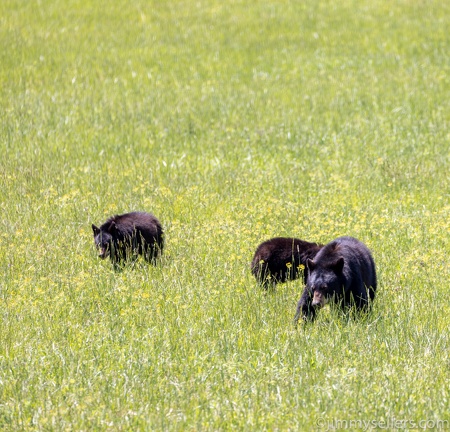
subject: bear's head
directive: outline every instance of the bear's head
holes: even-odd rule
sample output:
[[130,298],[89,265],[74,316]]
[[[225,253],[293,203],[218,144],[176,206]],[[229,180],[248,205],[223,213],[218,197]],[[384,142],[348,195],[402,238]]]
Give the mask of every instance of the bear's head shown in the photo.
[[316,262],[310,259],[307,260],[307,265],[309,273],[307,283],[307,287],[312,295],[312,306],[316,308],[320,308],[327,304],[332,299],[337,296],[338,297],[343,295],[343,277],[344,257],[338,257],[332,261],[322,262]]
[[94,236],[94,241],[97,248],[99,252],[99,257],[104,259],[111,255],[111,250],[113,246],[113,232],[115,229],[115,223],[113,222],[106,230],[98,227],[93,224],[92,225],[93,232]]

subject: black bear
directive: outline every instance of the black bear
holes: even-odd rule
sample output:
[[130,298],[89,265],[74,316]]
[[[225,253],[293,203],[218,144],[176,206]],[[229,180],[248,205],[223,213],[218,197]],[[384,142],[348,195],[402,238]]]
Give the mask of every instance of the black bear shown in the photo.
[[154,215],[144,212],[132,212],[125,214],[112,216],[103,224],[99,228],[92,223],[95,244],[99,251],[99,256],[103,259],[109,256],[112,262],[116,264],[138,254],[142,255],[148,261],[154,263],[159,254],[162,252],[164,245],[163,229],[159,221]]
[[251,264],[251,269],[252,273],[260,284],[267,288],[270,283],[274,285],[290,280],[296,279],[303,273],[305,281],[306,281],[308,271],[306,267],[307,259],[313,259],[323,245],[294,238],[275,237],[262,243],[257,248]]
[[308,275],[305,288],[297,306],[297,311],[294,319],[296,323],[301,316],[304,320],[314,320],[317,310],[324,306],[327,302],[332,301],[344,309],[354,305],[356,310],[367,310],[374,298],[377,285],[376,273],[374,261],[370,251],[363,243],[352,237],[340,237],[325,245],[317,254],[314,259],[307,259]]

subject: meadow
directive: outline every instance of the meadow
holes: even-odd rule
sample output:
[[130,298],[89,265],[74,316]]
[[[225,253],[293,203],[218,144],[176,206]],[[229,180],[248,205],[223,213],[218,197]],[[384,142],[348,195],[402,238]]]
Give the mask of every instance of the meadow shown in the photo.
[[[3,0],[0,5],[0,321],[0,429],[6,431],[89,430],[246,431],[410,429],[450,429],[450,304],[449,299],[450,185],[450,4],[435,0],[289,1],[201,0],[197,1]],[[357,321],[326,307],[313,324],[294,327],[292,322],[303,285],[300,280],[288,282],[267,293],[259,288],[249,270],[256,245],[272,236],[292,236],[323,243],[342,235],[356,236],[373,251],[380,283],[371,315]],[[112,215],[134,210],[154,212],[166,230],[166,251],[156,267],[139,260],[118,272],[96,256],[91,227]]]

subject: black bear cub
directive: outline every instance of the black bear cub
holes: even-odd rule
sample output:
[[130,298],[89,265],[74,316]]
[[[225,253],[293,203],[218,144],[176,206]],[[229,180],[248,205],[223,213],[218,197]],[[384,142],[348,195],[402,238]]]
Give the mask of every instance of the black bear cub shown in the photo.
[[262,243],[257,248],[251,264],[251,269],[252,273],[260,284],[267,288],[269,284],[275,285],[286,281],[296,279],[303,273],[305,281],[306,281],[308,271],[306,267],[307,259],[313,259],[323,245],[294,238],[275,237]]
[[92,223],[95,244],[99,252],[99,256],[103,259],[109,256],[112,262],[116,264],[139,254],[143,256],[148,261],[154,263],[159,254],[162,252],[164,245],[163,228],[157,218],[153,214],[142,212],[132,212],[125,214],[112,216],[103,224],[99,228]]
[[340,237],[324,246],[317,254],[314,259],[307,259],[308,275],[304,291],[298,303],[297,310],[294,321],[297,322],[300,317],[306,320],[313,320],[318,310],[331,300],[345,309],[354,305],[356,310],[366,310],[374,299],[377,283],[375,265],[370,251],[363,243],[352,237]]

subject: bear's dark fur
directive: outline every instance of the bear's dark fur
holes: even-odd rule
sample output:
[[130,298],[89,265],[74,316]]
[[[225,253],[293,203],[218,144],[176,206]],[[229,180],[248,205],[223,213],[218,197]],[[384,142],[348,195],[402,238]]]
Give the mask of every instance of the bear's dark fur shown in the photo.
[[269,284],[275,284],[298,278],[303,273],[306,282],[307,270],[306,265],[307,259],[313,259],[323,245],[294,238],[275,237],[262,243],[257,248],[251,264],[251,270],[258,282],[267,288]]
[[109,256],[111,260],[114,264],[140,254],[148,261],[154,263],[159,254],[163,251],[164,243],[163,229],[157,218],[153,214],[142,212],[134,212],[120,215],[116,215],[110,218],[103,224],[99,228],[93,224],[92,226],[95,244],[99,251],[99,256],[103,259]]
[[309,273],[304,291],[298,303],[295,323],[301,317],[306,320],[314,320],[317,311],[329,301],[339,304],[343,309],[354,306],[356,310],[367,310],[374,298],[377,284],[375,265],[370,251],[363,243],[352,237],[341,237],[324,246],[317,254],[313,260],[308,259],[307,266]]

